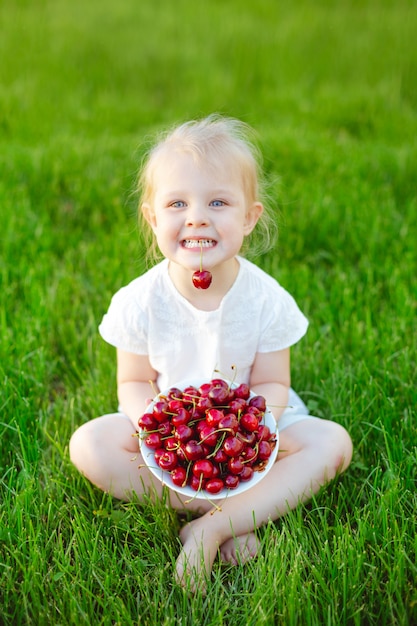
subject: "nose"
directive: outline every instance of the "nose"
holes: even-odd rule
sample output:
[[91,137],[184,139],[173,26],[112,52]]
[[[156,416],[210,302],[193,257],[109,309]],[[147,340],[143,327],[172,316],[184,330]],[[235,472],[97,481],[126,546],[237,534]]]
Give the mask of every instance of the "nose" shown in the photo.
[[187,211],[186,218],[186,226],[191,227],[196,227],[207,226],[209,223],[209,219],[207,211],[205,207],[199,204],[194,204],[189,206]]

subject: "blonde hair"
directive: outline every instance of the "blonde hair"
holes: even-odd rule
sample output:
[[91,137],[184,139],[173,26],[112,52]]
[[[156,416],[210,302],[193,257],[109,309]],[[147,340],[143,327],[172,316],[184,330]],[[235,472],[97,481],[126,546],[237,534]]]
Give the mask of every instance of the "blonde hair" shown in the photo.
[[241,253],[254,256],[264,253],[273,246],[277,232],[277,224],[270,212],[262,168],[262,158],[254,140],[254,131],[242,121],[217,115],[211,115],[200,120],[189,121],[160,134],[153,146],[145,155],[138,180],[139,204],[138,217],[142,236],[150,258],[155,261],[161,257],[153,233],[143,214],[142,208],[144,204],[152,205],[154,193],[154,174],[160,157],[170,150],[179,153],[190,154],[197,163],[203,162],[214,167],[225,160],[231,161],[240,172],[245,194],[249,203],[262,202],[264,210],[254,230],[245,240]]

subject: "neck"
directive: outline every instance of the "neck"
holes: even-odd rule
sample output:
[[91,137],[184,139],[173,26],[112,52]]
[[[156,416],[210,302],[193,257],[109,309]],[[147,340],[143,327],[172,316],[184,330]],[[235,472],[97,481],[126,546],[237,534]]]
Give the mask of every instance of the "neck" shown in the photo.
[[189,301],[195,308],[207,311],[216,310],[220,305],[223,298],[230,289],[235,281],[239,271],[239,262],[235,257],[220,266],[210,269],[212,276],[212,284],[205,290],[195,288],[192,282],[192,278],[193,272],[183,267],[172,262],[169,263],[169,275],[174,285],[181,295]]

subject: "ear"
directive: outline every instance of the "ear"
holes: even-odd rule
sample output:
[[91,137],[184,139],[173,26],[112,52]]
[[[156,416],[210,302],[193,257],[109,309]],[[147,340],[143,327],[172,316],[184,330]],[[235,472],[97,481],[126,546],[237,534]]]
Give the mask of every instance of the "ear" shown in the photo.
[[155,213],[153,209],[149,203],[143,203],[141,206],[142,213],[146,221],[147,221],[153,230],[156,226],[156,218]]
[[255,203],[248,207],[245,218],[244,231],[244,235],[249,235],[255,227],[258,221],[264,210],[263,204],[259,202],[255,202]]

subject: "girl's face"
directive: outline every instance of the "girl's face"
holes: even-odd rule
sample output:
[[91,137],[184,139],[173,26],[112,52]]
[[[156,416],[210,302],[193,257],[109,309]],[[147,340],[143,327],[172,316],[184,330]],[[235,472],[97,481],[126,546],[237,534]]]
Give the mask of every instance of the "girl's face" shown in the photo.
[[154,196],[152,204],[146,204],[142,207],[145,216],[152,228],[162,254],[172,262],[191,272],[200,269],[200,257],[202,248],[204,269],[209,269],[213,275],[234,259],[241,249],[244,238],[252,231],[263,210],[261,203],[255,202],[249,203],[245,196],[241,176],[233,164],[227,163],[222,165],[205,167],[196,163],[190,155],[171,151],[166,153],[155,169],[153,177]]

